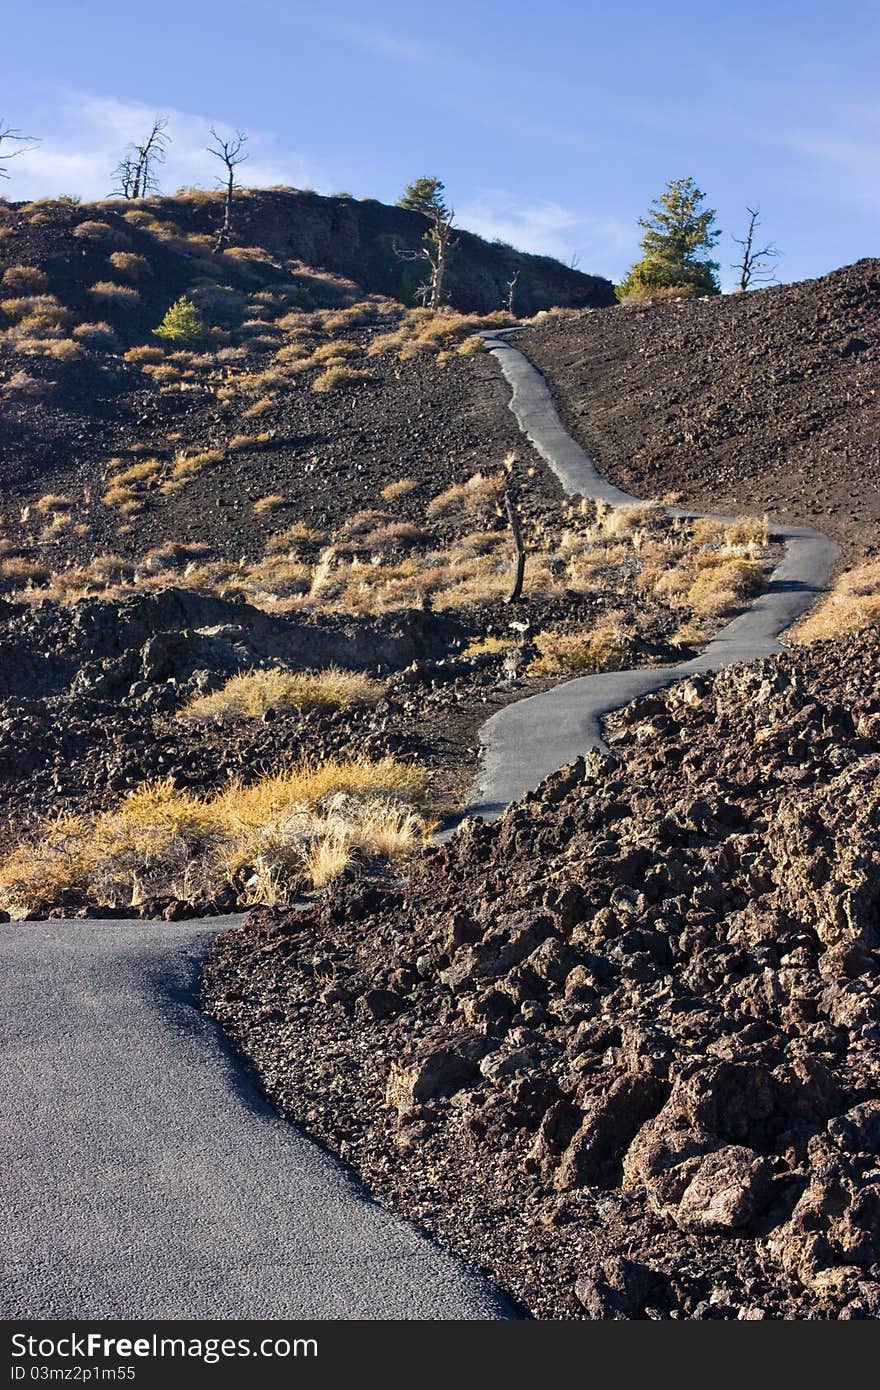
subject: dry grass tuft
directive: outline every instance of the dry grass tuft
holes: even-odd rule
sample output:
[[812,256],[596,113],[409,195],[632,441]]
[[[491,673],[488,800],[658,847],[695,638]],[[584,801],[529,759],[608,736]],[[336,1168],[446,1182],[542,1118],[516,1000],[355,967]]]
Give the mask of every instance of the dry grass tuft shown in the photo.
[[842,574],[829,594],[797,624],[793,634],[799,642],[810,643],[842,636],[880,625],[880,560],[873,559],[863,563]]
[[127,363],[141,365],[145,364],[156,365],[164,362],[165,354],[162,348],[152,345],[142,345],[130,348],[124,354],[124,359]]
[[419,486],[418,480],[408,477],[391,482],[382,488],[379,495],[385,502],[391,502],[409,494]]
[[526,666],[526,674],[533,676],[564,675],[576,675],[623,669],[628,656],[628,643],[619,625],[610,617],[602,617],[591,631],[570,633],[547,631],[539,633],[534,640],[540,654]]
[[131,252],[117,251],[111,254],[108,259],[110,264],[118,274],[133,280],[141,280],[152,276],[153,270],[148,260],[142,256]]
[[500,501],[505,485],[504,475],[501,471],[488,475],[478,472],[464,483],[455,483],[431,500],[427,505],[426,512],[427,517],[443,517],[451,515],[469,515],[495,508]]
[[491,635],[470,641],[462,651],[461,656],[466,659],[482,655],[497,654],[511,649],[516,643],[514,638]]
[[330,366],[316,377],[312,384],[313,392],[324,393],[334,391],[342,387],[358,383],[365,383],[373,380],[371,373],[339,364]]
[[100,322],[79,324],[73,331],[73,338],[78,342],[91,349],[103,351],[112,351],[117,345],[117,338],[115,332],[108,323],[101,321]]
[[108,244],[125,245],[128,241],[127,236],[106,222],[99,220],[86,220],[73,229],[72,235],[75,239],[89,242],[93,244]]
[[55,512],[68,511],[76,505],[71,497],[62,494],[48,493],[41,496],[34,504],[34,509],[42,516]]
[[182,711],[180,718],[195,720],[214,719],[218,720],[259,719],[269,710],[294,709],[300,710],[346,708],[351,705],[376,703],[384,693],[384,684],[363,674],[332,666],[324,670],[293,672],[279,669],[257,670],[232,677],[222,689],[211,694],[195,698]]
[[258,515],[268,512],[275,511],[290,505],[289,501],[283,494],[275,493],[257,499],[253,504],[253,512]]
[[49,282],[47,275],[43,271],[36,267],[17,265],[8,267],[4,272],[0,282],[5,290],[15,295],[35,294],[47,290]]
[[709,618],[721,616],[741,606],[760,591],[765,579],[766,569],[761,561],[749,559],[706,556],[687,593],[686,604],[696,618]]
[[15,848],[0,865],[0,901],[16,918],[44,911],[78,898],[113,907],[135,907],[160,894],[208,904],[230,885],[241,904],[290,902],[303,888],[328,882],[356,857],[393,859],[411,852],[424,842],[432,828],[415,809],[426,788],[425,772],[391,758],[329,760],[323,763],[301,763],[247,785],[237,782],[212,795],[200,797],[164,782],[145,784],[109,810],[91,817],[66,815],[44,821],[34,839]]
[[138,305],[140,301],[140,294],[138,290],[130,286],[121,285],[110,281],[98,281],[90,288],[89,293],[95,302],[113,308],[132,308]]

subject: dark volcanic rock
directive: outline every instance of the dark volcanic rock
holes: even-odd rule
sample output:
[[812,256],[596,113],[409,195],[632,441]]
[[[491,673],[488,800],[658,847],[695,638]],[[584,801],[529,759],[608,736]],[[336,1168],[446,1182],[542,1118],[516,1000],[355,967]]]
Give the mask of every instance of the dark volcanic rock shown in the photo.
[[[490,827],[470,822],[416,866],[403,907],[374,909],[351,923],[327,899],[319,941],[367,988],[398,990],[400,1010],[355,1027],[344,1002],[329,1004],[291,955],[267,951],[252,928],[217,939],[204,975],[208,1006],[259,1069],[270,1096],[358,1165],[380,1193],[492,1270],[539,1317],[868,1318],[880,1311],[880,954],[876,943],[880,745],[866,733],[878,696],[880,636],[869,633],[682,684],[627,708],[608,722],[615,756],[592,755],[555,775]],[[295,1029],[262,1021],[261,1004],[281,989],[303,1009]]]

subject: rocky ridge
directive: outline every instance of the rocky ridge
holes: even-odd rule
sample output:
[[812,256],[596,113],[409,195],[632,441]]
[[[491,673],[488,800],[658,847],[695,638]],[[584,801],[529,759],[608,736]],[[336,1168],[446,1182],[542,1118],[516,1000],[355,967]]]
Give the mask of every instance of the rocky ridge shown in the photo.
[[868,634],[686,682],[632,704],[610,721],[610,757],[593,753],[551,778],[491,826],[469,820],[448,844],[428,851],[405,888],[345,884],[299,913],[253,912],[243,931],[218,937],[204,972],[205,1000],[287,1114],[351,1161],[377,1192],[475,1260],[537,1316],[603,1318],[872,1318],[880,1315],[880,917],[876,790],[880,756],[878,637]]

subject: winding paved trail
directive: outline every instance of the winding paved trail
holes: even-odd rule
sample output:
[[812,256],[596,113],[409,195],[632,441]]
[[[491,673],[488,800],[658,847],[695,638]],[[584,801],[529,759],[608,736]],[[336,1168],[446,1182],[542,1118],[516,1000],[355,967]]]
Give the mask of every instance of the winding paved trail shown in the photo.
[[[654,691],[695,673],[717,670],[737,662],[769,655],[784,649],[779,637],[813,602],[826,586],[830,570],[839,552],[836,543],[813,529],[783,526],[771,528],[772,537],[785,543],[785,555],[773,572],[767,586],[750,608],[727,624],[694,659],[675,666],[605,673],[577,678],[499,710],[481,728],[482,764],[468,802],[468,812],[490,820],[547,776],[592,747],[603,747],[599,725],[603,717],[636,697]],[[600,500],[619,507],[641,501],[602,478],[590,457],[563,428],[544,377],[501,331],[483,335],[512,389],[510,407],[524,433],[558,477],[566,493]],[[670,514],[692,518],[702,514],[669,508]]]
[[[0,939],[4,988],[2,1039],[0,1166],[5,1233],[4,1316],[55,1318],[223,1318],[483,1319],[511,1316],[510,1307],[490,1286],[407,1224],[368,1199],[343,1167],[269,1110],[194,1001],[198,964],[213,934],[237,919],[166,924],[137,921],[26,923],[3,927]],[[486,755],[469,810],[489,817],[600,739],[601,715],[631,699],[687,675],[779,650],[778,637],[823,587],[837,548],[815,531],[783,528],[787,554],[754,607],[726,626],[697,659],[677,666],[576,679],[499,711],[480,730]],[[620,504],[637,501],[601,478],[590,459],[562,428],[544,379],[514,346],[495,334],[487,342],[513,388],[511,407],[521,425],[568,491]]]

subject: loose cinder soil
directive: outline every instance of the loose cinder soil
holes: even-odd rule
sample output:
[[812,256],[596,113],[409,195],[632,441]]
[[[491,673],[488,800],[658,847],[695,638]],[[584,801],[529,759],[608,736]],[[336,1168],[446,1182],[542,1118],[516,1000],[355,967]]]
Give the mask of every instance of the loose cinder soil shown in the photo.
[[629,305],[550,318],[517,338],[517,344],[548,378],[567,428],[594,456],[601,471],[619,485],[644,498],[679,493],[689,507],[737,512],[766,512],[779,521],[817,526],[840,542],[849,557],[876,554],[880,512],[880,261],[865,259],[817,280],[765,288],[747,294],[645,307]]

